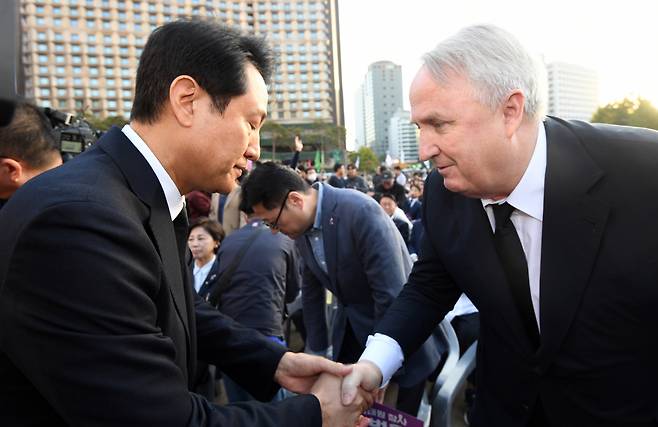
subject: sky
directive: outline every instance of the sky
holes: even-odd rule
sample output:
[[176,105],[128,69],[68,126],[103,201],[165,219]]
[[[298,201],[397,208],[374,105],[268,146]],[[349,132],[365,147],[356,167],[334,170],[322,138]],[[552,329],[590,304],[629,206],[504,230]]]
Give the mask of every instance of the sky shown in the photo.
[[355,118],[354,113],[356,92],[366,73],[369,64],[381,60],[389,60],[402,66],[404,108],[409,109],[408,94],[409,86],[420,64],[421,55],[431,49],[440,41],[468,25],[484,23],[495,24],[513,33],[535,54],[543,56],[546,62],[559,61],[583,66],[595,70],[599,78],[599,101],[601,105],[627,96],[648,98],[658,108],[658,0],[590,1],[574,0],[526,1],[514,0],[338,0],[345,118],[348,149],[353,149]]

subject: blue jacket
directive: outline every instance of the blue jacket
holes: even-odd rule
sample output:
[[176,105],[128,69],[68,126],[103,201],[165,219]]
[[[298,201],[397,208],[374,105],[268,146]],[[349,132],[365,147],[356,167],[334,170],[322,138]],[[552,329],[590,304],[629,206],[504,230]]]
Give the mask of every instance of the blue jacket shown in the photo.
[[[295,239],[305,264],[302,292],[304,315],[310,349],[321,350],[328,347],[327,328],[324,314],[325,304],[325,289],[330,290],[339,302],[331,338],[334,355],[339,355],[348,320],[357,339],[364,347],[369,334],[373,333],[375,325],[401,290],[411,270],[412,263],[407,248],[393,222],[374,199],[355,190],[347,189],[337,189],[322,183],[323,189],[321,216],[324,250],[328,273],[324,272],[316,261],[307,237],[303,235]],[[421,381],[431,373],[437,365],[440,356],[434,341],[430,338],[418,351],[409,358],[397,380],[403,386],[411,386]]]

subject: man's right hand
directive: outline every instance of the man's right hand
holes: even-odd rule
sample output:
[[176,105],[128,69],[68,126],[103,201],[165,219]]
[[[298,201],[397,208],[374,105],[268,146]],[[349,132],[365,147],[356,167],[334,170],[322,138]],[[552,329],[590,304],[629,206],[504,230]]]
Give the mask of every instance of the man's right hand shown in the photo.
[[373,363],[367,360],[363,360],[351,366],[353,371],[343,378],[341,390],[341,397],[343,405],[351,405],[359,393],[359,389],[372,394],[377,394],[382,382],[382,374],[379,368]]
[[374,401],[374,394],[366,392],[362,389],[357,389],[354,399],[347,405],[343,405],[339,399],[339,395],[341,388],[341,378],[324,372],[318,379],[311,390],[311,394],[315,395],[320,402],[322,414],[323,427],[346,427],[367,426],[367,419],[361,416],[364,411],[371,406]]

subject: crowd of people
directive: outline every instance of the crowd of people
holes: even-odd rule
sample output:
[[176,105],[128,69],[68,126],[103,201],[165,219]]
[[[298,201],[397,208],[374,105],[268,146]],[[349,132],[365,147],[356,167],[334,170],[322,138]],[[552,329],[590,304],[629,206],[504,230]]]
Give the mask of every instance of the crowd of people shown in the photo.
[[[364,410],[387,395],[398,409],[415,414],[426,382],[439,367],[444,349],[434,333],[441,319],[450,319],[460,339],[461,353],[477,339],[476,393],[468,415],[473,426],[655,426],[658,422],[658,398],[654,390],[658,375],[656,238],[658,133],[644,129],[598,125],[546,117],[544,82],[535,60],[511,34],[491,25],[468,26],[427,53],[410,89],[412,119],[420,128],[420,158],[435,163],[427,176],[406,176],[400,167],[382,168],[373,177],[361,177],[355,164],[337,165],[325,183],[314,167],[297,165],[303,143],[297,136],[292,160],[283,165],[259,161],[259,132],[266,117],[273,53],[264,40],[208,21],[181,19],[154,30],[141,54],[130,124],[109,130],[94,147],[63,166],[49,125],[37,107],[19,102],[7,126],[0,127],[0,280],[0,425],[315,426],[365,426]],[[284,323],[290,315],[305,340],[304,351],[291,352]],[[216,402],[216,385],[221,377],[229,405]],[[327,291],[337,304],[331,323],[326,322]]]

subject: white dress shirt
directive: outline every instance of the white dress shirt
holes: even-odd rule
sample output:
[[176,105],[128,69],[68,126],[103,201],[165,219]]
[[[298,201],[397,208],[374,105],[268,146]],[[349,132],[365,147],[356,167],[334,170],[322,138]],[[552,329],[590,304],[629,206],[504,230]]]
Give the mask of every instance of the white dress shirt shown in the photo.
[[[527,261],[528,268],[530,292],[536,320],[539,327],[540,270],[543,215],[543,207],[545,176],[547,155],[546,148],[546,135],[543,121],[538,128],[538,135],[533,154],[526,170],[519,183],[506,199],[494,201],[485,199],[481,200],[490,222],[492,229],[495,230],[495,219],[490,205],[507,202],[515,208],[510,218],[519,236]],[[383,334],[377,334],[368,337],[366,348],[359,360],[369,360],[379,367],[383,376],[382,384],[386,385],[390,379],[403,363],[404,359],[400,346],[395,340]]]
[[172,221],[175,219],[185,206],[185,198],[180,193],[173,180],[152,151],[139,135],[131,128],[128,123],[121,129],[125,135],[133,144],[143,156],[150,166],[155,174],[161,186],[165,196],[170,213]]
[[203,284],[206,279],[211,268],[216,258],[216,255],[212,255],[214,256],[206,263],[200,267],[199,267],[194,263],[193,273],[194,277],[194,286],[197,293],[199,292]]

